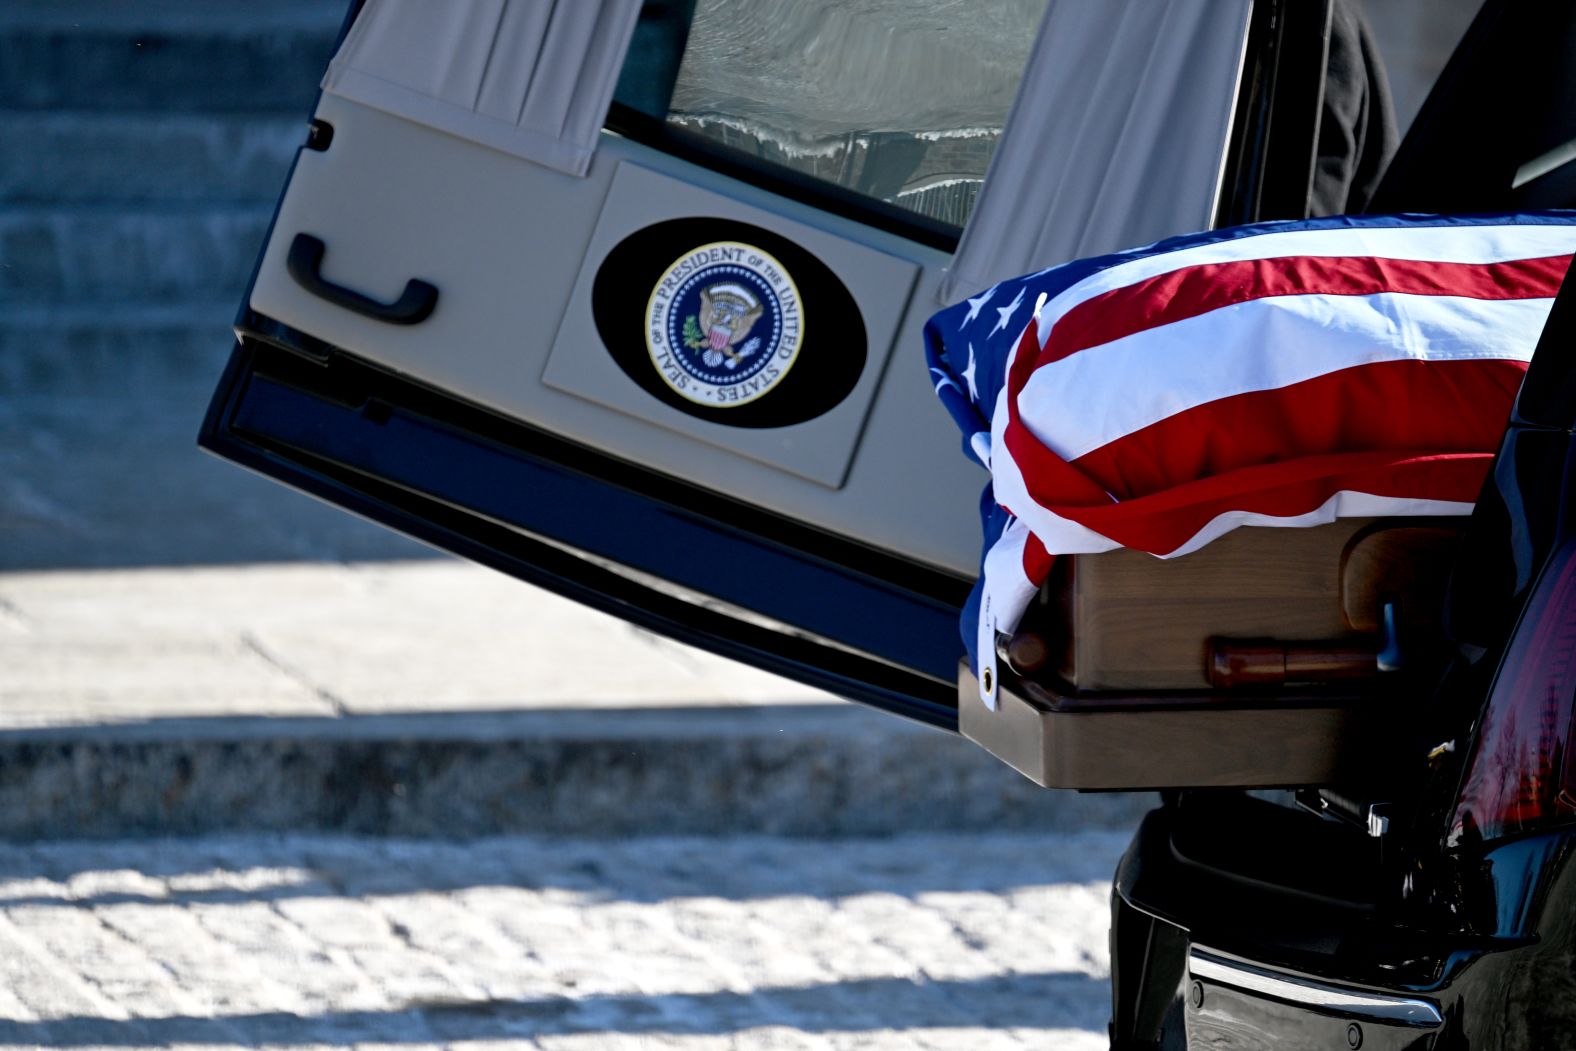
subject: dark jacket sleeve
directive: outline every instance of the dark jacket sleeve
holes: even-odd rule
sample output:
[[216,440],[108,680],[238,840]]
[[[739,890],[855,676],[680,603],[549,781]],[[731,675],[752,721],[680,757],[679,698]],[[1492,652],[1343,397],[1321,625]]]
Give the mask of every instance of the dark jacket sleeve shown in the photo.
[[1380,54],[1355,0],[1334,0],[1325,91],[1309,214],[1316,216],[1363,211],[1398,144],[1399,136],[1389,87]]

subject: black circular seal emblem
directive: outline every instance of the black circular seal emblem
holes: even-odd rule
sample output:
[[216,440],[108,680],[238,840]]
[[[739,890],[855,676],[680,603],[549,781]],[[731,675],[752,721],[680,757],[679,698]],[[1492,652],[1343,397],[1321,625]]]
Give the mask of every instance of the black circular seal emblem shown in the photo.
[[736,427],[781,427],[813,419],[840,404],[857,385],[867,359],[867,337],[862,315],[847,288],[825,263],[789,239],[749,223],[699,217],[660,222],[629,235],[607,254],[593,282],[592,307],[599,335],[611,356],[627,376],[655,398],[689,415]]

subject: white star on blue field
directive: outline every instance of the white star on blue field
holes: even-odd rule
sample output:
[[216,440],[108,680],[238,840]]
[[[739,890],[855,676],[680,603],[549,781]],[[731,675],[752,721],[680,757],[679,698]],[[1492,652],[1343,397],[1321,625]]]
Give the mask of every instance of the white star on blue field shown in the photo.
[[978,316],[981,309],[995,294],[997,286],[993,286],[978,296],[967,300],[970,308],[960,326],[960,330],[973,322]]
[[929,371],[932,375],[935,387],[935,391],[939,395],[943,388],[949,386],[961,393],[961,389],[957,387],[955,381],[943,370],[932,366]]
[[1024,295],[1024,289],[1020,286],[1018,293],[1010,305],[1003,308],[995,308],[999,316],[999,321],[991,331],[992,335],[1006,328],[1012,316],[1023,301]]
[[976,361],[974,348],[971,341],[968,345],[968,365],[960,374],[967,384],[971,400],[978,403],[979,397],[976,381]]

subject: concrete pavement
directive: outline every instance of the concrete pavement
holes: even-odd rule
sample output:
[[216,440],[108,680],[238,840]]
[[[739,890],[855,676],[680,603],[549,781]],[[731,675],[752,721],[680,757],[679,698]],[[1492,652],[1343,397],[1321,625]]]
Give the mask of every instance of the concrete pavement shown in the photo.
[[832,703],[824,693],[674,643],[479,567],[438,559],[395,563],[318,563],[0,574],[0,703],[0,728],[122,722],[188,716],[341,716],[456,710],[689,707],[750,704],[796,705]]

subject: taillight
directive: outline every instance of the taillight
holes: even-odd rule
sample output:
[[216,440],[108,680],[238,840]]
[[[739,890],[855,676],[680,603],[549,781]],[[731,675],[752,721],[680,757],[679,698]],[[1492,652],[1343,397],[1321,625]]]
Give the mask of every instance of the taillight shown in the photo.
[[1552,556],[1522,616],[1500,668],[1484,714],[1457,803],[1448,840],[1452,847],[1470,839],[1488,840],[1512,834],[1544,830],[1557,824],[1576,822],[1576,758],[1573,754],[1573,706],[1576,702],[1576,541],[1569,541]]

